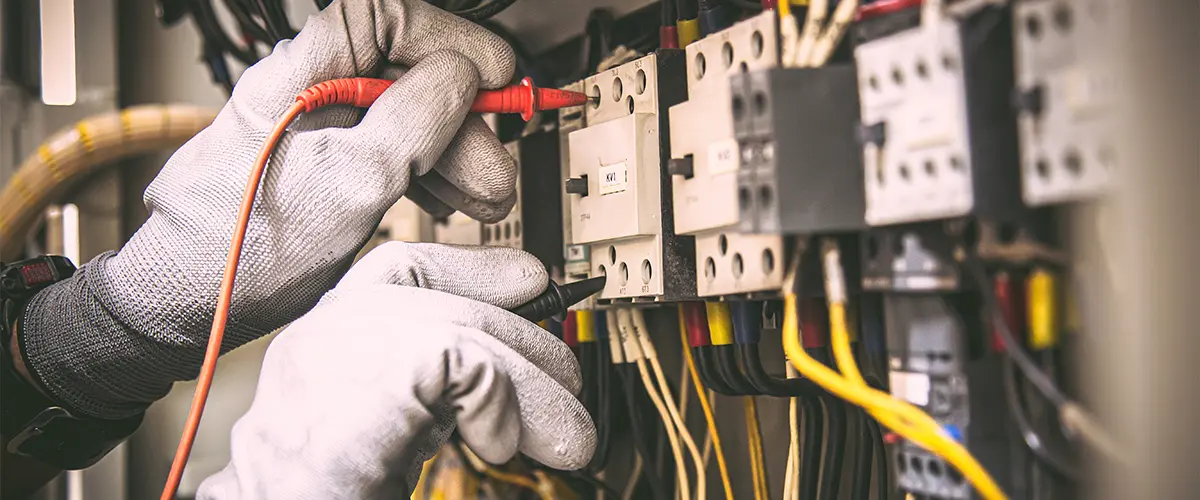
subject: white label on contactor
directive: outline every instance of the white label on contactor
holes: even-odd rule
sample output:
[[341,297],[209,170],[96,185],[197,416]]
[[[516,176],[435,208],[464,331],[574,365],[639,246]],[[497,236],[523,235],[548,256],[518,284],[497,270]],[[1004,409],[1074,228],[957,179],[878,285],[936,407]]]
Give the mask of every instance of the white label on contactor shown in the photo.
[[605,195],[623,192],[627,189],[628,183],[626,162],[622,162],[615,164],[601,167],[599,170],[600,177],[599,182],[599,190],[601,195]]
[[919,406],[924,406],[928,404],[931,385],[929,375],[922,373],[896,371],[890,371],[889,376],[890,387],[893,396]]
[[736,171],[739,167],[739,146],[736,139],[731,138],[711,144],[708,148],[708,170],[710,175],[714,175],[724,173]]

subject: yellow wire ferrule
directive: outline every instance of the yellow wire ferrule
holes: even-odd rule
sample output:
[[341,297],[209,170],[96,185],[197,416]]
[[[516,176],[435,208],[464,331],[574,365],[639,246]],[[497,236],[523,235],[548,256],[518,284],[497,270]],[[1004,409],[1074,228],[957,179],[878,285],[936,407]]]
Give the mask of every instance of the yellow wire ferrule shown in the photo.
[[731,345],[734,341],[734,335],[732,325],[731,313],[727,303],[719,302],[706,302],[706,307],[710,333],[711,345]]
[[595,329],[595,323],[594,312],[590,310],[579,310],[575,312],[578,343],[594,342],[597,340]]
[[1056,292],[1056,284],[1054,276],[1049,272],[1043,269],[1037,269],[1029,277],[1027,281],[1027,294],[1028,300],[1027,315],[1030,347],[1035,350],[1043,350],[1056,346],[1058,339]]
[[688,45],[700,38],[700,24],[698,19],[689,19],[685,20],[677,20],[676,23],[678,43],[680,48],[684,48]]

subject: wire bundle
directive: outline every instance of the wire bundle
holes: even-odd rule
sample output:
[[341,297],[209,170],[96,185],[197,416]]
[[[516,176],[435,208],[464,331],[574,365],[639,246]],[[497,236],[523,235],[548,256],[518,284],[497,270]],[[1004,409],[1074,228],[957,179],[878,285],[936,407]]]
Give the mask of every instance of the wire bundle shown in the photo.
[[[229,56],[244,66],[253,65],[280,41],[293,38],[298,33],[288,20],[283,0],[223,0],[223,5],[236,22],[237,32],[232,35],[220,24],[214,0],[191,0],[186,3],[191,17],[202,37],[202,58],[208,66],[214,82],[231,92],[235,81],[229,68],[228,61]],[[473,22],[481,22],[491,18],[516,2],[516,0],[427,0],[433,5]],[[333,0],[314,0],[317,7],[322,10],[331,4]],[[162,19],[166,25],[177,20]]]
[[829,23],[825,23],[828,10],[828,0],[810,0],[803,29],[797,27],[797,21],[791,11],[791,1],[778,2],[778,12],[781,20],[780,27],[782,62],[783,67],[821,67],[827,62],[841,41],[849,24],[853,21],[859,5],[859,0],[843,0],[839,2]]

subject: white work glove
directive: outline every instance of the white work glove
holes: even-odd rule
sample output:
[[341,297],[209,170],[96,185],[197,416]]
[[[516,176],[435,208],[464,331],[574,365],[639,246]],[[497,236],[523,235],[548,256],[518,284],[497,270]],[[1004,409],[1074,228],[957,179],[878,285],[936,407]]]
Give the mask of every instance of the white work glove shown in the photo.
[[81,268],[75,277],[43,291],[28,306],[21,323],[21,347],[34,374],[51,394],[75,411],[100,418],[120,418],[136,414],[167,393],[173,382],[195,378],[201,364],[238,208],[250,170],[269,130],[302,90],[328,79],[396,73],[399,66],[411,68],[366,111],[340,105],[302,116],[283,137],[269,165],[255,203],[238,272],[224,348],[226,352],[281,327],[308,311],[343,275],[388,208],[406,193],[428,208],[430,191],[449,205],[481,220],[494,221],[506,216],[515,199],[515,166],[512,158],[478,116],[465,117],[478,87],[499,87],[511,80],[514,57],[511,48],[489,31],[417,0],[339,0],[311,19],[294,41],[281,41],[270,56],[244,72],[230,100],[213,124],[178,150],[144,194],[150,218],[118,253],[103,254]]
[[545,288],[548,276],[533,256],[515,249],[459,247],[392,242],[372,251],[309,313],[292,324],[273,341],[266,354],[253,404],[232,430],[231,463],[202,484],[197,497],[203,500],[409,498],[424,462],[443,445],[454,428],[475,453],[491,463],[503,463],[519,451],[552,468],[575,470],[587,464],[595,448],[595,429],[586,410],[575,397],[581,386],[579,367],[570,349],[550,333],[505,310],[531,300]]

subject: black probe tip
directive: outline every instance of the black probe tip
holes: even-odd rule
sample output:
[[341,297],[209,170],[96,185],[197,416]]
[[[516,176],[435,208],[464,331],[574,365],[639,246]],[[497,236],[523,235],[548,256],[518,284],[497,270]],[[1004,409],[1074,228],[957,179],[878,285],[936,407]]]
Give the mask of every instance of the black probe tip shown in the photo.
[[603,290],[607,279],[603,276],[561,285],[552,281],[544,292],[529,302],[511,310],[515,314],[535,323],[550,318],[561,320],[566,316],[568,308],[588,297]]

